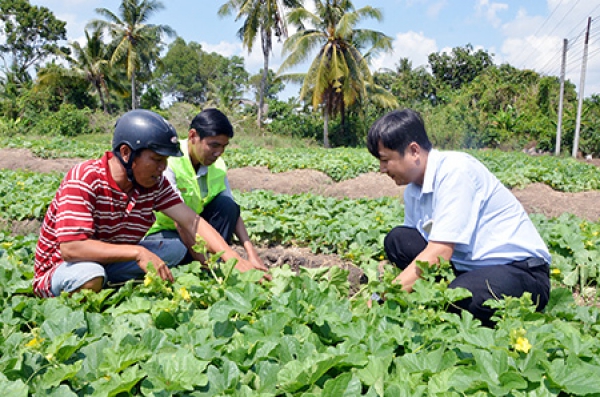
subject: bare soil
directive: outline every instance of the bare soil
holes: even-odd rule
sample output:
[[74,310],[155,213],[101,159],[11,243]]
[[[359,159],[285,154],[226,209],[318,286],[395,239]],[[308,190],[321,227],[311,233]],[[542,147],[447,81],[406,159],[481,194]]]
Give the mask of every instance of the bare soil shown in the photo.
[[[367,173],[353,179],[336,183],[328,176],[321,172],[313,170],[297,170],[280,173],[272,173],[265,167],[247,167],[229,170],[228,177],[232,188],[247,191],[262,189],[285,194],[295,194],[308,192],[325,196],[340,198],[376,198],[386,196],[402,198],[403,188],[398,186],[387,176],[376,173]],[[600,191],[592,191],[577,193],[564,193],[556,191],[543,184],[533,184],[521,189],[512,190],[515,195],[529,213],[540,213],[548,217],[557,217],[564,213],[570,213],[587,220],[597,222],[600,218]],[[355,281],[360,277],[360,271],[351,264],[334,255],[315,255],[305,248],[277,246],[279,247],[258,247],[259,253],[267,265],[275,266],[285,262],[296,269],[300,266],[312,267],[323,266],[340,266],[351,271],[350,277]],[[27,149],[0,149],[0,169],[23,169],[39,172],[47,172],[54,171],[65,172],[82,159],[43,159],[36,157]],[[23,221],[10,223],[12,233],[19,234],[36,233],[39,227],[39,221]],[[7,221],[0,221],[0,229],[7,225]],[[596,165],[600,165],[596,158]]]

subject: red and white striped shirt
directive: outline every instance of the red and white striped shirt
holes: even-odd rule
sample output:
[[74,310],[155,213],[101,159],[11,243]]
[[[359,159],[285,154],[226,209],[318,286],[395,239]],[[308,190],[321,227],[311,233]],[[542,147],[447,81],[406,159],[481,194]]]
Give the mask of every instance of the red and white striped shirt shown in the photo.
[[63,261],[60,250],[60,243],[92,239],[115,244],[137,244],[144,236],[156,219],[153,211],[161,211],[183,202],[165,177],[155,186],[148,189],[137,186],[130,196],[123,192],[114,181],[109,169],[108,162],[114,155],[108,151],[101,159],[87,161],[75,166],[67,173],[47,211],[40,232],[35,255],[35,276],[33,282],[34,294],[43,297],[51,297],[51,277],[55,270]]

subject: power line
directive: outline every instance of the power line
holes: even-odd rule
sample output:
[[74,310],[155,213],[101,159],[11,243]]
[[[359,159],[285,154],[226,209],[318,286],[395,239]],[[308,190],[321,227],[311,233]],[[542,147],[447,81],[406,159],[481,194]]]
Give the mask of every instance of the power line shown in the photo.
[[564,20],[573,10],[581,0],[577,0],[571,7],[563,16],[563,17],[548,34],[549,37],[554,31]]
[[[562,17],[547,34],[544,35],[546,42],[552,34],[561,24],[566,18],[575,8],[581,0],[577,0],[574,4],[572,4],[568,11],[564,13]],[[541,63],[545,64],[541,69],[543,70],[547,68],[549,64],[554,63],[558,53],[559,57],[562,50],[562,47],[555,52],[549,56],[543,57]],[[522,53],[528,50],[528,49],[525,45],[522,50],[516,58],[518,60]],[[525,61],[517,61],[515,63],[523,68]],[[552,14],[556,11],[562,3],[562,1],[553,9]],[[571,33],[571,32],[577,28],[577,24],[567,35],[567,38]],[[541,25],[545,25],[546,21],[550,19],[548,16]],[[584,28],[577,36],[581,36],[585,30]],[[536,30],[536,34],[541,30],[541,26]],[[571,45],[571,40],[569,40],[569,45]]]
[[[545,57],[543,65],[540,69],[539,67],[540,74],[552,74],[558,67],[556,64],[556,59],[559,57],[562,50],[557,50],[557,51]],[[567,51],[571,52],[575,49],[577,45],[586,33],[586,28],[582,28],[578,34],[573,38],[568,39]],[[572,58],[567,62],[569,72],[572,72],[571,65],[575,63],[578,63],[583,60],[583,56],[579,55],[578,57]],[[596,32],[598,33],[594,33],[590,36],[594,38],[598,36],[600,37],[600,31]],[[571,34],[577,27],[576,25],[569,34]],[[596,8],[600,8],[600,5],[596,7]]]
[[[542,23],[538,28],[533,35],[534,36],[535,36],[539,33],[541,29],[551,18],[558,9],[562,3],[563,0],[561,0],[552,11],[549,16],[546,17]],[[515,58],[516,59],[520,59],[520,58],[525,50],[523,48]],[[517,64],[520,62],[516,62]]]
[[563,0],[561,0],[556,6],[553,11],[549,14],[543,22],[538,28],[534,34],[535,37],[538,33],[539,33],[542,28],[551,18],[560,6],[562,4]]

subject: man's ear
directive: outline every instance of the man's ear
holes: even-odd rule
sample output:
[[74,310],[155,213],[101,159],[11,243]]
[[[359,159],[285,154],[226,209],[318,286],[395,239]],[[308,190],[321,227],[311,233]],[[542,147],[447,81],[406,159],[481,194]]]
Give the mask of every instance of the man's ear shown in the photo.
[[124,162],[128,162],[132,152],[131,148],[127,145],[124,144],[120,146],[119,150],[122,158]]
[[199,137],[197,131],[193,128],[191,128],[188,132],[188,138],[190,141],[197,137],[198,139]]
[[407,150],[405,153],[407,153],[411,155],[418,155],[422,152],[422,148],[421,147],[417,142],[413,141],[408,145]]

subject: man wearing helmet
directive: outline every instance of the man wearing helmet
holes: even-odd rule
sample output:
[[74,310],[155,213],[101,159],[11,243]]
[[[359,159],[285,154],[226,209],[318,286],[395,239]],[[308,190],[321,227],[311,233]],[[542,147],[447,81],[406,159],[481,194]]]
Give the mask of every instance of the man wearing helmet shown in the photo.
[[187,247],[176,241],[141,241],[155,220],[154,211],[162,212],[174,220],[188,236],[198,235],[205,240],[211,253],[224,251],[223,260],[237,259],[236,268],[242,271],[258,268],[239,256],[208,223],[187,206],[162,175],[169,156],[182,156],[174,127],[157,114],[146,110],[133,110],[123,115],[116,123],[111,152],[106,152],[101,159],[86,161],[72,168],[66,175],[48,209],[41,228],[35,256],[34,292],[41,297],[58,296],[63,290],[70,293],[89,288],[97,292],[108,282],[116,283],[142,277],[151,262],[162,279],[174,281],[169,266],[177,265],[187,253]]

